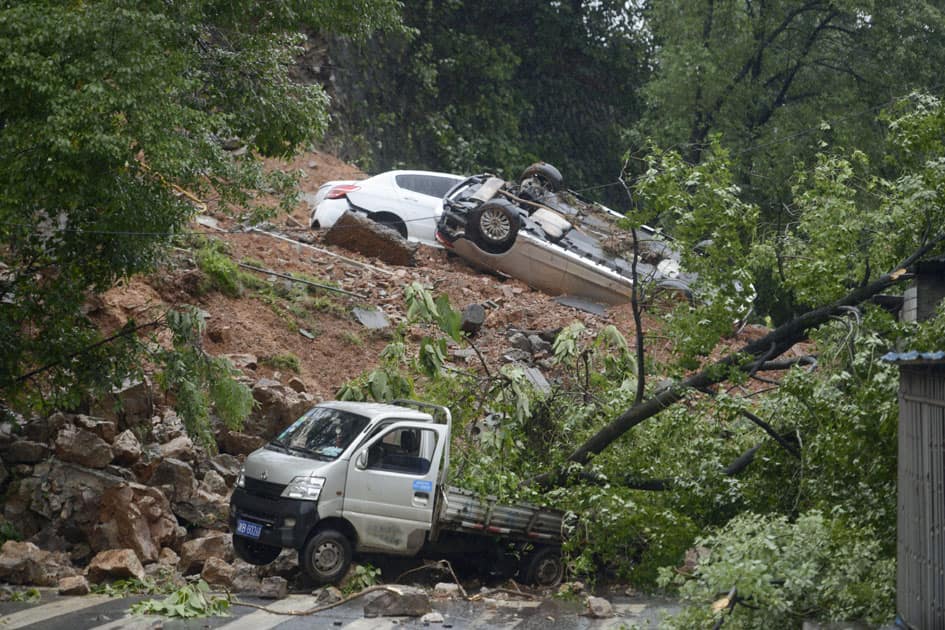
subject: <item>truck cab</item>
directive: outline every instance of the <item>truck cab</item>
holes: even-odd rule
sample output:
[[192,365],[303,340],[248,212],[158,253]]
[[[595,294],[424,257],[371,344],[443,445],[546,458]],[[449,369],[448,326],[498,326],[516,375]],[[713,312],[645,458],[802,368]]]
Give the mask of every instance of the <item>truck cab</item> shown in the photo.
[[229,521],[237,554],[249,563],[264,564],[274,561],[284,547],[298,549],[300,565],[317,583],[337,582],[345,575],[354,552],[373,552],[397,555],[416,555],[427,541],[436,523],[437,489],[444,483],[449,464],[450,416],[447,408],[409,400],[391,404],[332,401],[319,404],[293,423],[268,444],[248,455],[231,498]]

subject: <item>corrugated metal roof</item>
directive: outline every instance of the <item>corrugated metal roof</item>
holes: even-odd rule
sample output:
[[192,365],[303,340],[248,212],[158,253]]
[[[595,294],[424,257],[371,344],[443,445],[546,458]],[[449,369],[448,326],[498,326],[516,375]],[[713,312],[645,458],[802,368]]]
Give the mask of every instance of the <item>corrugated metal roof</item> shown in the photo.
[[882,356],[880,360],[895,363],[918,361],[942,361],[945,357],[945,351],[924,352],[914,351],[906,352],[890,352]]

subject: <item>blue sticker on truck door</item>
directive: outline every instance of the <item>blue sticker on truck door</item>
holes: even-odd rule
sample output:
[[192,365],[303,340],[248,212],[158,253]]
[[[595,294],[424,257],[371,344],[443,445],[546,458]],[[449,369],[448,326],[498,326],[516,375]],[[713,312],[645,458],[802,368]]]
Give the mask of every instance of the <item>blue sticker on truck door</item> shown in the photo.
[[426,480],[413,480],[413,490],[416,492],[432,492],[433,486],[433,482]]

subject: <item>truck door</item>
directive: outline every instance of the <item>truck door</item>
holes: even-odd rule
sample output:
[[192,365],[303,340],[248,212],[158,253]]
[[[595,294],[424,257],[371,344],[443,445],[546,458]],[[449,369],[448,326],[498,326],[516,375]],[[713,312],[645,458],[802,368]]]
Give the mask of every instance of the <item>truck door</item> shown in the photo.
[[343,516],[353,524],[358,534],[358,550],[407,555],[414,555],[423,544],[432,525],[436,483],[443,452],[449,436],[447,426],[418,422],[397,422],[382,430],[356,451],[349,464],[343,503]]

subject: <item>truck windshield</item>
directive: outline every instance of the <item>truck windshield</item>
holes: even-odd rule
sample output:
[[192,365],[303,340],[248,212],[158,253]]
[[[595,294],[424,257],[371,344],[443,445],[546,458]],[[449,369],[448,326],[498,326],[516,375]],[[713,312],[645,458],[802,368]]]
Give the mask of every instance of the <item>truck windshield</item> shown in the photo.
[[369,419],[356,414],[326,407],[316,407],[304,415],[286,429],[271,443],[275,446],[310,454],[322,459],[335,460],[365,428]]

